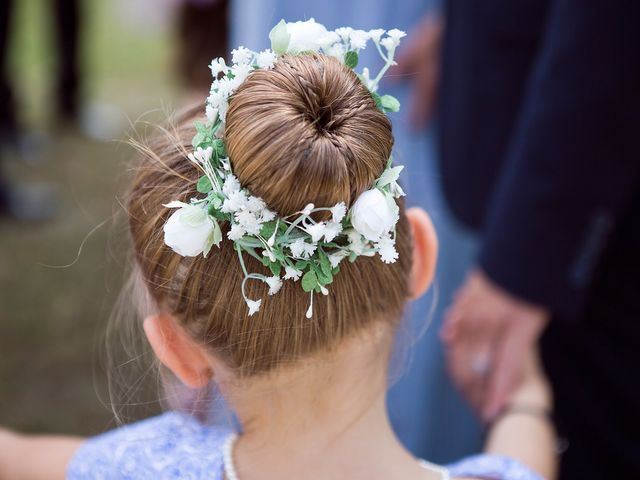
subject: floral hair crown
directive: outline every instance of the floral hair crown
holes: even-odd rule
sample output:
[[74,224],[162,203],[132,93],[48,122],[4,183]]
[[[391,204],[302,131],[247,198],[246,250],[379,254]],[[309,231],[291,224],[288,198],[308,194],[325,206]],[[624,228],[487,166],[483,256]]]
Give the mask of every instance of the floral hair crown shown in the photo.
[[[302,210],[286,217],[280,217],[259,198],[242,186],[233,172],[232,159],[228,158],[223,137],[225,119],[230,98],[251,72],[258,69],[272,69],[279,56],[318,53],[335,57],[352,69],[357,68],[359,51],[371,40],[385,64],[374,78],[366,67],[358,76],[370,92],[378,107],[385,113],[399,111],[400,104],[393,96],[377,94],[378,83],[394,61],[395,51],[405,33],[396,29],[386,32],[381,29],[366,31],[343,27],[331,32],[312,19],[305,22],[286,23],[283,19],[270,31],[271,49],[255,52],[243,47],[232,51],[232,65],[227,66],[223,58],[213,59],[210,68],[214,79],[206,105],[207,124],[195,122],[196,133],[192,142],[194,151],[187,156],[203,173],[195,187],[202,196],[191,198],[190,203],[171,201],[164,207],[177,209],[164,224],[164,242],[179,255],[193,257],[202,254],[206,257],[213,245],[219,246],[223,238],[219,222],[228,222],[231,227],[226,237],[233,242],[244,274],[242,292],[250,316],[259,311],[262,300],[247,298],[246,285],[251,279],[268,284],[270,296],[280,291],[283,280],[300,281],[302,289],[310,294],[310,304],[306,316],[312,318],[314,293],[326,295],[342,260],[355,261],[358,256],[373,256],[378,253],[384,263],[394,263],[399,256],[395,248],[395,227],[399,217],[399,208],[395,200],[405,194],[397,183],[402,166],[393,166],[390,158],[384,171],[368,190],[361,194],[349,210],[343,201],[331,207],[317,207],[310,203]],[[250,254],[271,271],[271,276],[249,272],[242,257]],[[311,215],[316,212],[330,212],[330,220],[317,222]]]

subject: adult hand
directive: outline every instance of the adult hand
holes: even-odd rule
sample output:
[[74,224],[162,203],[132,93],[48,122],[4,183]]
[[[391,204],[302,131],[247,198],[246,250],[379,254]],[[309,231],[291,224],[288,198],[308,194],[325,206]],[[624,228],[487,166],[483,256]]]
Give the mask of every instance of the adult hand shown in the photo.
[[396,60],[398,64],[390,72],[389,78],[393,80],[409,80],[412,84],[412,89],[410,101],[410,120],[414,128],[418,129],[424,127],[430,118],[435,104],[439,75],[440,48],[444,22],[439,15],[429,14],[422,19],[410,36],[405,47],[401,49]]
[[528,352],[533,349],[542,331],[548,322],[549,314],[544,308],[532,305],[514,297],[494,284],[479,269],[470,273],[465,283],[456,294],[452,306],[447,313],[441,335],[446,345],[447,364],[454,380],[470,403],[481,415],[485,421],[490,420],[502,409],[522,379]]

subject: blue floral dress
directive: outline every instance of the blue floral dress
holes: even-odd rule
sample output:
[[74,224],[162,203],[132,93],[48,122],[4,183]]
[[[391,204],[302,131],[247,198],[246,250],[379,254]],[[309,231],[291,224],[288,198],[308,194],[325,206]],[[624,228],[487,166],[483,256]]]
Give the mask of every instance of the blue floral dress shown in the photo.
[[[226,439],[234,433],[226,428],[201,424],[191,416],[175,412],[167,413],[113,430],[88,440],[77,450],[68,467],[67,480],[167,480],[171,479],[190,480],[202,479],[223,480],[222,450]],[[470,477],[497,480],[541,480],[541,477],[509,458],[477,454],[447,467],[452,477]]]

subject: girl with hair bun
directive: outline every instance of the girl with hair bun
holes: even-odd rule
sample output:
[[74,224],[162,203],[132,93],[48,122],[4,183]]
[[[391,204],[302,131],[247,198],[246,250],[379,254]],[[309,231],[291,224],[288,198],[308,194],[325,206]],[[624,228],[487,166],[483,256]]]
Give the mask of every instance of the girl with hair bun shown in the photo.
[[234,51],[232,67],[217,59],[211,66],[215,78],[204,119],[192,111],[178,121],[175,139],[164,130],[144,149],[128,195],[128,216],[135,261],[132,282],[139,289],[144,332],[159,361],[191,390],[208,390],[214,383],[238,419],[239,429],[208,425],[185,410],[169,412],[86,440],[46,437],[32,438],[6,432],[0,435],[0,473],[9,478],[58,478],[66,474],[69,479],[181,478],[198,479],[433,479],[458,478],[534,479],[541,478],[515,459],[546,475],[552,475],[552,430],[543,413],[550,408],[548,389],[533,358],[529,374],[508,410],[495,420],[487,447],[491,455],[480,455],[445,468],[412,457],[397,440],[388,420],[385,405],[388,363],[405,302],[424,294],[433,279],[438,243],[428,215],[420,209],[405,209],[391,157],[393,135],[386,113],[398,109],[394,98],[376,93],[378,76],[354,73],[358,51],[373,40],[389,67],[402,32],[340,30],[331,33],[312,20],[295,24],[279,23],[271,33],[271,51],[253,52],[240,48]]

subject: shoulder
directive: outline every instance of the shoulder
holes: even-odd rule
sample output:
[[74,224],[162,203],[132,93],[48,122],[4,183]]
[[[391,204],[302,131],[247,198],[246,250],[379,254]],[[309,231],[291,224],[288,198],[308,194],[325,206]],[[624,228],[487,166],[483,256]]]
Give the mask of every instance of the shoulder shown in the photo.
[[79,447],[68,466],[67,475],[68,480],[85,479],[144,479],[215,478],[216,472],[221,470],[222,447],[225,440],[231,432],[223,428],[204,425],[189,415],[175,412],[168,413],[119,428],[89,439]]
[[481,454],[469,457],[448,466],[451,477],[457,479],[486,478],[490,478],[498,480],[543,480],[541,476],[531,470],[519,462],[511,458],[502,456]]

